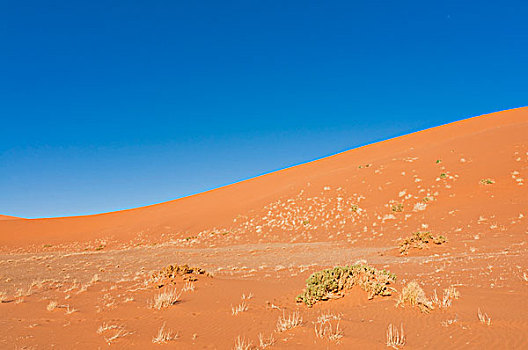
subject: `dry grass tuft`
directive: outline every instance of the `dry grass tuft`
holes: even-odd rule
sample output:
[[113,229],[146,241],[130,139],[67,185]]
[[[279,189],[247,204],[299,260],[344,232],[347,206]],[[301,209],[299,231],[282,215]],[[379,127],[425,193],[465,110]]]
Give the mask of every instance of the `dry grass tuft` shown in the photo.
[[[341,317],[338,315],[327,313],[329,314],[321,314],[314,323],[314,330],[316,337],[322,339],[326,338],[331,341],[335,341],[338,342],[343,336],[343,332],[340,328],[340,321]],[[331,321],[337,321],[334,326]]]
[[173,340],[177,338],[178,337],[178,333],[174,333],[173,334],[171,330],[167,330],[165,329],[166,323],[163,323],[163,324],[158,331],[157,335],[152,339],[152,343],[159,344],[163,344]]
[[404,306],[405,302],[412,306],[417,306],[422,312],[427,313],[434,309],[432,302],[426,298],[425,292],[423,290],[416,281],[412,281],[403,288],[398,300],[396,306]]
[[250,350],[252,346],[252,344],[250,341],[246,341],[246,339],[239,336],[236,340],[234,345],[233,350]]
[[269,347],[273,345],[275,343],[275,339],[271,333],[268,338],[264,338],[264,337],[260,332],[258,336],[259,342],[259,347],[260,349],[264,349]]
[[248,306],[246,302],[243,300],[238,306],[234,307],[232,307],[232,315],[235,316],[242,312],[244,312],[248,310]]
[[154,298],[154,300],[151,306],[151,307],[155,309],[160,310],[163,308],[166,308],[177,303],[182,293],[181,290],[178,294],[175,289],[166,289],[165,291],[161,292],[157,295]]
[[187,281],[186,281],[182,289],[182,292],[193,292],[195,289],[195,284],[193,282]]
[[437,245],[440,245],[447,242],[446,237],[441,235],[437,236],[433,236],[430,232],[415,232],[409,237],[405,239],[401,242],[399,246],[400,254],[406,254],[411,248],[415,248],[420,249],[426,248],[429,243],[433,243]]
[[295,311],[286,317],[285,313],[283,311],[283,315],[279,317],[278,321],[277,322],[277,331],[279,332],[283,332],[287,330],[292,329],[302,324],[302,318],[299,312]]
[[480,322],[486,325],[490,326],[491,324],[491,317],[489,317],[486,313],[482,313],[480,309],[479,307],[477,315]]
[[50,301],[46,308],[50,312],[54,310],[58,305],[57,301],[53,301],[55,300],[51,301]]
[[451,286],[445,289],[444,288],[442,299],[439,299],[435,289],[433,295],[431,299],[433,304],[438,306],[440,308],[447,308],[451,306],[452,302],[452,300],[457,299],[459,298],[460,294],[455,288],[454,286]]
[[387,347],[391,347],[395,349],[399,349],[403,347],[406,343],[406,339],[404,333],[403,325],[400,325],[400,330],[398,330],[394,325],[390,324],[389,324],[387,331],[387,338],[386,343]]
[[105,335],[104,339],[108,344],[109,345],[119,338],[125,337],[127,335],[132,334],[126,330],[124,326],[120,325],[109,325],[105,323],[104,323],[98,328],[97,333],[99,334],[110,333],[108,332],[113,333],[112,335],[107,337]]

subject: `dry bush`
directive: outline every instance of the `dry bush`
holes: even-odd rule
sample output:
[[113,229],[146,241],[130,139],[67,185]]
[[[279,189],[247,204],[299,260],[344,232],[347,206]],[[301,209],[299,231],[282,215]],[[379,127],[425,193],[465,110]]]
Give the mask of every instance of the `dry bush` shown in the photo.
[[327,269],[313,273],[306,281],[306,287],[302,294],[297,296],[297,302],[303,302],[310,307],[318,301],[341,297],[343,296],[345,291],[356,285],[368,292],[370,300],[376,295],[389,296],[394,289],[388,286],[392,282],[396,281],[396,276],[385,270],[378,270],[368,265],[362,264],[356,264],[354,265],[339,267],[335,267],[331,269]]
[[174,333],[173,334],[171,330],[167,330],[165,329],[166,323],[163,323],[163,324],[158,331],[157,335],[152,339],[152,343],[159,344],[163,344],[173,340],[177,338],[178,337],[178,333]]
[[432,302],[426,298],[425,292],[423,290],[416,281],[410,282],[403,288],[398,300],[396,306],[404,306],[405,302],[412,306],[417,306],[422,312],[427,313],[434,309]]
[[277,322],[277,331],[279,332],[283,332],[290,329],[294,328],[302,324],[302,318],[299,312],[295,311],[286,317],[285,313],[283,311],[283,315],[279,317],[278,321]]
[[165,289],[167,290],[161,292],[157,295],[154,298],[154,300],[151,306],[153,308],[159,310],[163,308],[166,308],[178,302],[180,297],[182,293],[181,294],[181,290],[178,294],[175,289]]
[[243,300],[238,306],[234,307],[232,307],[232,315],[236,316],[237,315],[242,312],[244,312],[248,310],[248,306],[246,302]]
[[239,336],[235,341],[235,343],[233,349],[234,350],[250,350],[252,346],[252,344],[250,341],[246,341],[246,339]]
[[387,338],[386,343],[387,347],[393,347],[391,348],[397,349],[401,348],[405,345],[406,341],[406,339],[404,333],[403,325],[400,326],[400,330],[397,329],[394,325],[390,324],[389,325],[387,331]]
[[3,291],[1,292],[0,293],[0,303],[3,303],[7,301],[8,297],[7,298],[7,293]]
[[[321,339],[326,338],[331,341],[339,341],[343,336],[343,332],[340,328],[340,321],[341,317],[339,315],[331,314],[321,314],[314,323],[314,330],[316,337]],[[333,320],[338,322],[335,322],[335,327],[332,323]]]
[[491,317],[489,317],[486,313],[482,313],[480,309],[479,307],[477,315],[480,322],[486,325],[490,326],[491,324]]
[[440,245],[447,242],[446,237],[441,235],[437,236],[433,236],[430,232],[415,232],[409,237],[405,239],[401,242],[399,246],[400,254],[406,254],[411,248],[415,248],[420,249],[426,248],[429,243],[433,243],[437,245]]

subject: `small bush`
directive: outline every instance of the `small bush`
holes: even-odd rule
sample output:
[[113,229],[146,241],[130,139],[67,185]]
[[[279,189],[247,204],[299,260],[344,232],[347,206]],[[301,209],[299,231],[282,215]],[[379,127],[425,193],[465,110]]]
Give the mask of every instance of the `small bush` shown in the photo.
[[426,247],[428,243],[433,243],[439,245],[447,242],[446,237],[441,235],[437,236],[433,236],[430,232],[415,232],[413,235],[403,240],[399,247],[400,253],[405,255],[409,249],[414,248],[422,249]]
[[310,307],[318,301],[343,296],[345,290],[349,289],[356,285],[360,286],[363,290],[367,291],[371,300],[375,295],[388,296],[394,289],[388,286],[392,282],[396,281],[396,276],[385,270],[378,270],[370,266],[361,264],[352,265],[341,267],[335,267],[331,269],[327,269],[313,273],[307,280],[304,292],[297,296],[297,302],[303,302]]

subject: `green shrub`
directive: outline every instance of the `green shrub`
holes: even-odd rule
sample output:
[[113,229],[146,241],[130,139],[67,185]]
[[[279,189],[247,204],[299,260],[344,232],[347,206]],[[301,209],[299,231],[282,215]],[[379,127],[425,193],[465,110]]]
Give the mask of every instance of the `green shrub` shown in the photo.
[[296,302],[303,302],[310,307],[318,301],[323,300],[327,300],[331,298],[342,297],[345,291],[356,285],[368,292],[369,300],[377,295],[386,296],[390,295],[395,290],[387,285],[396,280],[396,276],[385,270],[378,270],[368,265],[358,264],[333,268],[315,272],[307,279],[305,291],[296,297]]

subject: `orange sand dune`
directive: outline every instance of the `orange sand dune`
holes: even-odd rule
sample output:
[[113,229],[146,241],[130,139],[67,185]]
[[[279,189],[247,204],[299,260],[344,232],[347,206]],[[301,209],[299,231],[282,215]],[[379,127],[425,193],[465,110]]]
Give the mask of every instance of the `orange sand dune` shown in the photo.
[[[158,239],[163,235],[182,238],[194,235],[206,229],[230,227],[237,216],[260,210],[265,206],[281,198],[295,195],[303,189],[321,189],[326,186],[334,187],[347,186],[358,191],[362,188],[359,183],[349,183],[351,179],[364,179],[362,172],[372,174],[379,165],[389,166],[407,157],[415,157],[421,165],[423,160],[430,162],[440,158],[452,165],[453,169],[471,168],[469,176],[478,177],[500,176],[504,178],[510,177],[510,165],[514,157],[515,147],[526,144],[528,132],[528,108],[520,108],[468,119],[355,149],[325,158],[196,195],[160,204],[128,210],[97,215],[46,219],[37,219],[18,221],[1,221],[0,226],[0,245],[11,246],[21,246],[31,244],[50,244],[92,241],[96,239],[127,241],[140,237]],[[459,191],[470,193],[475,187],[475,182],[461,184]],[[468,164],[459,163],[459,159],[465,157],[472,158]],[[373,164],[371,169],[358,169],[361,164]],[[368,186],[378,185],[377,180],[368,178]],[[478,175],[479,169],[490,169]]]
[[11,220],[20,219],[20,218],[12,216],[2,215],[0,215],[0,220]]
[[[405,331],[403,349],[528,349],[528,150],[528,108],[521,108],[477,117],[381,142],[200,194],[152,206],[92,216],[0,221],[0,349],[104,349],[157,349],[163,341],[172,349],[387,349],[387,330],[390,323]],[[342,298],[318,302],[311,308],[295,301],[313,271],[360,261],[395,274],[391,295],[370,298],[359,286],[351,286]],[[201,276],[192,283],[178,279],[158,284],[150,276],[169,264],[187,264],[205,269],[214,276]],[[415,280],[423,290],[423,299],[435,307],[428,314],[407,303],[395,306],[408,283]],[[447,242],[412,247],[406,255],[399,252],[400,243],[417,231],[446,236]],[[172,291],[181,298],[158,309],[154,305],[155,296]],[[301,320],[290,327],[280,327],[279,320],[297,311]],[[156,337],[160,330],[178,332],[178,337]],[[443,290],[458,291],[445,300]],[[254,347],[235,346],[237,342],[251,342]]]

